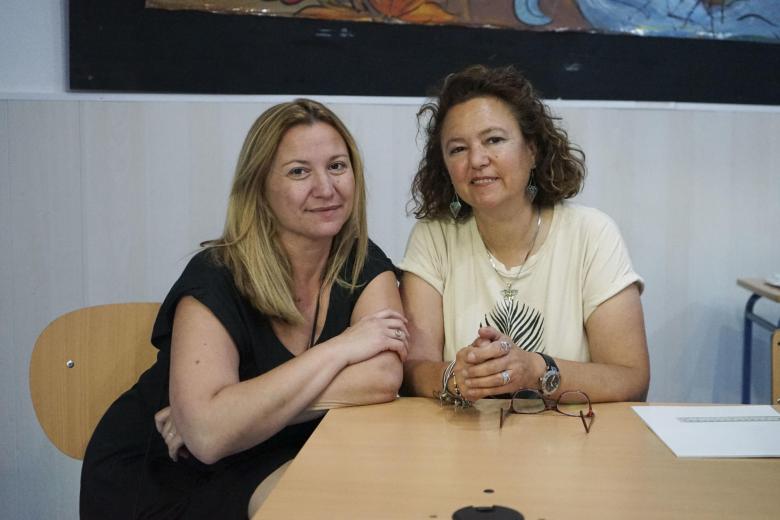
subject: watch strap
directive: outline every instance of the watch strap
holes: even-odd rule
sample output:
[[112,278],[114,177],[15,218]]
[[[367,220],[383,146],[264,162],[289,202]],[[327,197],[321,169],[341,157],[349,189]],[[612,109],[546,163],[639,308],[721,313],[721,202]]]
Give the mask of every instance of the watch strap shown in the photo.
[[539,379],[539,388],[543,395],[549,395],[555,392],[559,388],[560,382],[560,372],[555,360],[551,357],[540,352],[536,352],[544,359],[546,366],[545,371]]
[[559,371],[557,364],[553,358],[543,353],[539,352],[537,353],[544,359],[546,366],[546,371],[548,371],[552,369],[558,370]]

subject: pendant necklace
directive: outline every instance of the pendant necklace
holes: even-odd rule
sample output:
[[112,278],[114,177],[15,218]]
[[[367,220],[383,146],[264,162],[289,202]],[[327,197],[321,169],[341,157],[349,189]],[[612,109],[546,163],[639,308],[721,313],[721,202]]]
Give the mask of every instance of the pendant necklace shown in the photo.
[[312,327],[310,335],[310,339],[308,345],[305,350],[307,350],[313,347],[315,343],[319,311],[320,311],[320,302],[322,294],[323,288],[324,280],[321,280],[320,286],[318,291],[316,304],[314,314]]
[[508,278],[501,274],[496,266],[494,258],[490,251],[486,249],[488,253],[488,259],[492,268],[505,284],[505,288],[500,291],[500,293],[505,301],[512,301],[518,292],[512,286],[522,273],[529,258],[530,254],[534,247],[541,225],[541,210],[537,208],[537,213],[536,226],[529,247],[521,264],[516,274],[510,278]]

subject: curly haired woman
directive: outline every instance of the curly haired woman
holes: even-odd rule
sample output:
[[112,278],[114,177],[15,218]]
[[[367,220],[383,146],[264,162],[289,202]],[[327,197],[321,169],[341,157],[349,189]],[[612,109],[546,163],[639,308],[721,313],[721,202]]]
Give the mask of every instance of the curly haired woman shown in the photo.
[[584,154],[569,141],[525,77],[512,68],[471,67],[446,77],[437,98],[423,106],[417,116],[425,120],[426,145],[412,188],[415,216],[420,220],[411,233],[403,262],[401,293],[410,333],[409,355],[404,368],[404,390],[411,395],[434,396],[464,402],[531,389],[552,400],[569,390],[585,392],[591,401],[636,401],[646,399],[650,372],[640,295],[644,283],[634,270],[617,225],[602,212],[566,201],[580,191],[585,175]]

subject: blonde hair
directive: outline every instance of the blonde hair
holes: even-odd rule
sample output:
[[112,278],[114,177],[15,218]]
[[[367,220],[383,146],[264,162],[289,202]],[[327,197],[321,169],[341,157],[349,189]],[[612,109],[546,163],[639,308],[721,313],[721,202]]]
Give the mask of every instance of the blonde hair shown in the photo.
[[[363,164],[353,137],[336,115],[322,104],[309,99],[297,99],[291,102],[279,104],[262,113],[251,127],[245,139],[237,164],[230,195],[223,235],[218,239],[205,242],[201,245],[211,249],[214,258],[229,269],[240,292],[263,314],[295,325],[305,321],[294,302],[291,263],[277,239],[277,220],[269,206],[265,191],[265,182],[282,138],[292,127],[320,122],[330,125],[341,135],[348,149],[355,183],[353,206],[348,219],[333,240],[323,279],[324,286],[329,286],[335,282],[351,290],[355,289],[366,258],[368,242]],[[340,274],[354,249],[350,280],[341,279]]]

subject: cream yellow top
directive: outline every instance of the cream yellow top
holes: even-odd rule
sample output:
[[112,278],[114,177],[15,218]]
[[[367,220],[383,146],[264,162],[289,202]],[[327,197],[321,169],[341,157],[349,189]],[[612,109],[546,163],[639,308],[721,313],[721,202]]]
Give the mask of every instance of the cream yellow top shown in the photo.
[[[508,269],[497,260],[493,260],[500,277],[492,266],[473,217],[458,225],[450,219],[419,221],[412,230],[400,268],[421,277],[442,295],[445,339],[443,360],[454,359],[456,352],[474,341],[480,326],[491,325],[512,337],[516,344],[529,351],[541,351],[553,356],[575,361],[589,361],[590,357],[584,325],[591,313],[603,302],[634,282],[643,290],[643,280],[633,269],[626,246],[614,221],[599,210],[569,203],[555,205],[549,233],[544,243],[527,261],[525,265]],[[518,291],[512,301],[503,297],[501,291],[519,273],[511,288]]]

